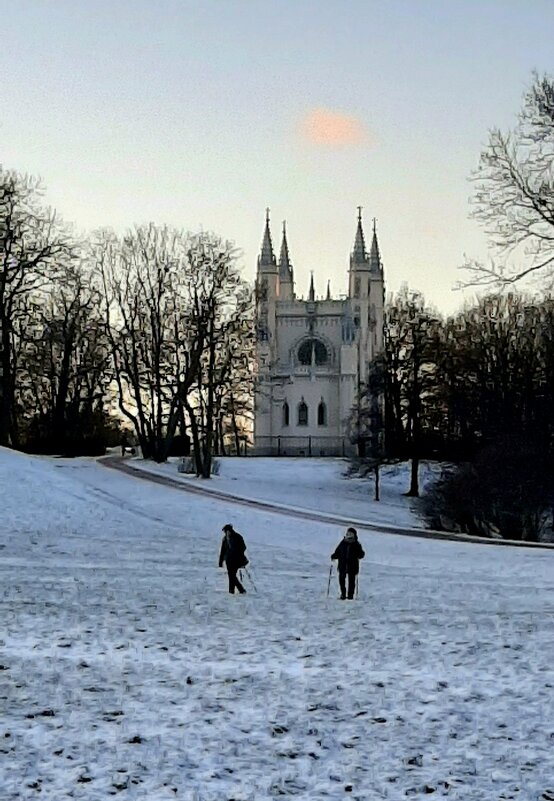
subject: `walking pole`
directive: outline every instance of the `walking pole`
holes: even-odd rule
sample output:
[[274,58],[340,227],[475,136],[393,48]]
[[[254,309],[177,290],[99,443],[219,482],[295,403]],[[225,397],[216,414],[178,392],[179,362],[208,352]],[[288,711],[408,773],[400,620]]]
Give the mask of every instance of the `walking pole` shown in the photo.
[[256,593],[258,592],[257,588],[253,580],[249,570],[245,567],[244,568],[245,572],[249,579],[250,583],[251,583],[253,588]]
[[359,572],[356,576],[355,596],[356,600],[358,600],[359,590]]
[[327,597],[329,597],[330,591],[331,578],[332,576],[333,564],[331,564],[329,571],[328,583],[327,590]]

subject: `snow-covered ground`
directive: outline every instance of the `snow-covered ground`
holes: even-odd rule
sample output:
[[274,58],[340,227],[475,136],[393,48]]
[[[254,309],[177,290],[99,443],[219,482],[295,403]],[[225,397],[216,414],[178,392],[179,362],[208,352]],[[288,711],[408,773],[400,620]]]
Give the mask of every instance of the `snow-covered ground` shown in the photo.
[[[0,667],[0,799],[16,799],[184,799],[188,801],[264,801],[288,796],[306,800],[348,798],[361,800],[442,797],[462,801],[554,799],[554,553],[547,551],[407,538],[375,533],[360,535],[365,551],[358,602],[342,602],[326,597],[329,555],[343,533],[335,526],[296,519],[185,493],[111,471],[91,460],[36,459],[0,450]],[[217,562],[222,524],[229,520],[245,535],[257,593],[230,597]],[[313,489],[305,488],[304,507]]]
[[[409,465],[403,464],[384,466],[381,470],[379,503],[374,500],[374,479],[345,478],[348,462],[342,459],[296,458],[287,457],[275,458],[258,457],[244,458],[225,458],[218,458],[221,472],[208,483],[195,477],[179,474],[177,470],[178,459],[170,459],[167,463],[159,465],[138,458],[130,460],[136,468],[242,497],[282,504],[302,509],[314,510],[357,520],[369,520],[390,525],[414,527],[423,523],[417,513],[417,502],[405,496],[409,486]],[[424,462],[420,469],[420,480],[423,488],[438,474],[439,468]]]

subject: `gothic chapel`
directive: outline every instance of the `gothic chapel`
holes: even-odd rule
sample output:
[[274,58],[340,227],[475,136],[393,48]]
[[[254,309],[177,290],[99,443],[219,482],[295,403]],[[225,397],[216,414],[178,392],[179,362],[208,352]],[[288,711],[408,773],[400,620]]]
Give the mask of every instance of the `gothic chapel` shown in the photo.
[[369,362],[383,349],[384,280],[375,224],[370,251],[366,249],[360,206],[354,247],[350,257],[348,295],[339,299],[332,298],[328,283],[326,298],[315,297],[313,271],[307,300],[296,298],[293,266],[291,262],[284,222],[279,262],[274,254],[267,209],[262,247],[257,264],[257,381],[254,424],[254,453],[260,455],[348,455],[356,449],[350,438],[348,421],[359,388],[367,379]]

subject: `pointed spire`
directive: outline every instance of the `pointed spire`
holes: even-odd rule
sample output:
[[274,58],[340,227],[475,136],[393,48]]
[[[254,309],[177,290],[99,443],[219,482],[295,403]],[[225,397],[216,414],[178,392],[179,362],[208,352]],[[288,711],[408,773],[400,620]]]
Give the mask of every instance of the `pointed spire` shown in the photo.
[[331,300],[330,281],[328,279],[327,288],[326,300]]
[[362,207],[358,205],[358,222],[355,239],[354,247],[352,255],[352,261],[356,263],[363,263],[367,261],[367,253],[366,249],[362,223]]
[[311,276],[309,292],[308,300],[310,301],[314,301],[315,299],[314,278],[313,271],[311,271]]
[[292,266],[290,259],[286,234],[286,221],[283,221],[282,241],[281,246],[279,264],[280,270],[280,280],[285,280],[292,281]]
[[382,268],[381,260],[378,242],[376,228],[376,218],[373,218],[373,234],[370,255],[369,259],[370,261],[370,267],[372,271],[380,271]]
[[271,266],[277,264],[273,250],[269,221],[269,208],[266,208],[266,222],[262,244],[261,253],[258,259],[258,265]]

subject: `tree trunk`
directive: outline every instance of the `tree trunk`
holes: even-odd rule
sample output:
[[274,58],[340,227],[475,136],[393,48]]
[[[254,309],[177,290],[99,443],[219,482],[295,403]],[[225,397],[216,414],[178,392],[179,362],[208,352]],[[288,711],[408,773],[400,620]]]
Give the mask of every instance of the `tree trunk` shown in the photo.
[[173,405],[170,411],[167,430],[160,452],[160,456],[159,463],[164,462],[167,460],[180,419],[181,411],[181,403],[179,399],[174,399]]
[[413,455],[411,461],[411,473],[410,488],[407,494],[408,497],[419,497],[419,456]]
[[202,467],[202,478],[211,478],[211,472],[213,441],[214,413],[214,393],[216,344],[215,341],[214,322],[212,318],[210,330],[208,377],[208,393],[206,413],[206,425],[204,435],[203,462]]
[[13,368],[11,357],[11,339],[6,320],[2,329],[2,320],[0,320],[0,337],[3,329],[3,339],[0,343],[0,446],[17,447],[17,431],[14,416],[14,398],[15,392]]
[[193,441],[193,452],[196,471],[196,475],[200,477],[202,470],[202,452],[197,420],[194,411],[187,398],[183,402],[189,418],[189,423]]
[[11,381],[9,359],[6,358],[5,353],[0,351],[0,355],[1,359],[0,364],[0,446],[9,446],[10,442],[11,416],[11,412],[12,404],[10,394],[10,387]]
[[231,411],[233,431],[235,443],[236,455],[239,456],[241,455],[240,442],[240,433],[238,427],[236,416],[234,398],[232,394],[230,399],[231,405]]
[[219,421],[219,442],[220,440],[219,452],[221,456],[227,456],[226,452],[224,436],[224,431],[222,418]]
[[420,449],[421,406],[419,376],[419,361],[414,357],[414,373],[412,393],[409,414],[409,419],[411,423],[411,473],[410,488],[407,494],[410,497],[419,497],[419,473]]
[[56,394],[53,412],[52,424],[52,430],[53,438],[57,448],[61,445],[63,451],[65,449],[66,429],[66,411],[70,380],[70,363],[73,346],[71,337],[68,342],[65,343],[58,381],[58,390]]

